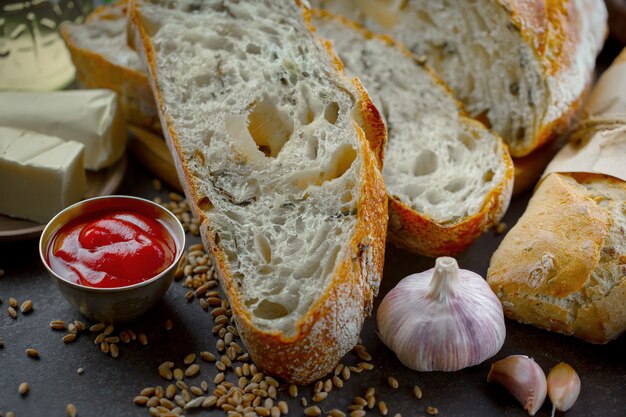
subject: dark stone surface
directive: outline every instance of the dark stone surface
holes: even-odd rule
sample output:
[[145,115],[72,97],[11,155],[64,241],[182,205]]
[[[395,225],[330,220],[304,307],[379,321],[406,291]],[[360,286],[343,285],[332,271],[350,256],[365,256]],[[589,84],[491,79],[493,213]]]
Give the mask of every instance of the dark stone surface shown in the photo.
[[[132,400],[143,387],[168,384],[158,376],[157,368],[163,361],[172,360],[179,366],[187,354],[204,350],[215,352],[215,339],[211,332],[213,320],[196,302],[187,302],[184,297],[185,289],[176,281],[160,303],[140,319],[123,327],[147,334],[150,342],[145,348],[136,343],[121,346],[119,359],[102,354],[93,343],[94,335],[82,333],[76,342],[66,345],[60,340],[64,333],[51,330],[48,322],[57,319],[68,321],[79,319],[90,324],[64,300],[45,271],[39,259],[36,241],[0,242],[0,268],[5,269],[5,276],[0,278],[0,335],[4,340],[4,348],[0,350],[0,412],[14,411],[17,417],[66,416],[65,407],[70,402],[76,405],[79,417],[115,417],[148,416],[148,411],[133,404]],[[376,387],[377,397],[387,403],[390,417],[399,412],[404,416],[426,416],[425,408],[430,405],[437,407],[441,416],[527,416],[526,412],[502,387],[485,382],[491,363],[510,354],[523,354],[533,357],[546,372],[563,360],[578,370],[582,383],[582,391],[576,404],[565,415],[569,417],[626,417],[626,335],[607,345],[591,345],[574,338],[548,332],[507,320],[507,338],[501,351],[483,364],[454,373],[419,373],[405,368],[377,338],[374,319],[368,319],[362,334],[363,342],[373,357],[374,371],[354,375],[342,390],[334,390],[320,406],[324,412],[337,407],[345,411],[355,395],[363,395],[368,386]],[[383,281],[377,303],[403,277],[432,267],[435,260],[417,256],[388,246]],[[467,252],[458,257],[459,266],[485,276],[491,255],[503,237],[488,233],[475,242]],[[150,176],[131,158],[128,174],[119,193],[151,198],[158,194],[149,186]],[[34,301],[35,310],[27,316],[20,314],[17,320],[11,319],[6,312],[9,297],[15,297],[20,303],[28,298]],[[526,207],[530,193],[514,199],[503,221],[511,228]],[[605,69],[621,48],[615,41],[609,41],[598,61],[599,70]],[[195,386],[205,379],[211,387],[216,371],[213,365],[199,361],[202,373],[188,381]],[[281,391],[280,398],[289,402],[290,415],[303,415],[300,403]],[[225,415],[221,410],[199,410],[186,415]],[[29,382],[30,393],[23,398],[17,392],[20,382]],[[399,380],[400,388],[394,391],[385,382],[390,374]],[[423,389],[423,398],[417,401],[410,392],[415,383]],[[25,350],[30,347],[41,351],[41,358],[36,360],[26,356]],[[547,400],[536,416],[549,417],[551,404]],[[299,394],[311,403],[312,387],[302,387]],[[167,333],[162,325],[170,317],[174,323],[174,329]],[[342,363],[355,364],[359,360],[350,352]],[[188,235],[188,245],[199,242],[198,238]],[[82,376],[77,373],[78,367],[85,368]],[[367,415],[380,415],[376,409]]]
[[[157,372],[158,364],[171,359],[179,364],[188,353],[206,350],[215,352],[215,338],[211,335],[212,319],[196,302],[187,302],[184,297],[185,290],[178,281],[174,283],[160,304],[128,327],[148,335],[149,343],[145,348],[136,343],[121,346],[120,358],[114,359],[101,353],[93,343],[93,335],[84,332],[73,344],[65,344],[60,340],[64,333],[51,330],[48,323],[55,319],[85,321],[62,297],[40,263],[36,240],[0,244],[0,267],[6,271],[0,281],[0,333],[5,345],[0,351],[0,411],[13,410],[18,417],[64,416],[67,402],[75,403],[81,417],[97,416],[101,417],[148,416],[147,410],[134,405],[131,400],[144,386],[166,385]],[[364,328],[363,341],[374,358],[375,370],[354,375],[342,390],[334,390],[320,406],[325,412],[335,407],[345,410],[355,395],[363,395],[368,386],[376,387],[379,398],[387,403],[391,416],[399,412],[404,416],[426,415],[425,408],[429,405],[437,407],[441,416],[525,416],[522,407],[500,387],[485,381],[492,361],[510,354],[525,354],[534,358],[545,371],[563,360],[579,371],[583,389],[578,402],[566,415],[570,417],[587,416],[622,417],[626,415],[626,337],[604,346],[594,346],[575,339],[507,321],[507,336],[504,346],[496,357],[478,366],[452,373],[418,373],[403,367],[393,354],[377,338],[374,319],[368,319]],[[404,276],[432,267],[435,260],[420,257],[388,246],[383,283],[377,302]],[[502,238],[489,233],[482,237],[464,254],[457,258],[460,266],[485,275],[490,257]],[[120,193],[153,198],[156,194],[149,185],[149,175],[131,159],[131,167]],[[20,302],[32,299],[36,309],[30,314],[11,319],[6,312],[9,297],[15,297]],[[525,208],[528,194],[514,200],[504,220],[510,228]],[[190,382],[198,385],[202,379],[212,384],[216,370],[211,364],[201,363],[201,374]],[[302,406],[282,392],[280,397],[289,401],[291,415],[302,415]],[[414,383],[423,388],[424,397],[418,401],[410,394]],[[30,393],[22,398],[17,391],[18,385],[25,381],[30,384]],[[37,360],[26,357],[25,348],[38,348],[42,357]],[[391,374],[399,380],[400,388],[392,391],[385,381]],[[200,410],[187,415],[223,415],[219,410]],[[164,330],[163,323],[168,317],[174,321],[174,328],[170,333]],[[313,387],[300,389],[300,395],[310,400]],[[550,407],[547,401],[537,416],[550,416]],[[359,360],[350,352],[344,361],[354,363]],[[189,236],[189,245],[198,242],[198,238]],[[76,374],[79,367],[85,368],[82,375]],[[373,410],[367,414],[378,415],[378,411]]]

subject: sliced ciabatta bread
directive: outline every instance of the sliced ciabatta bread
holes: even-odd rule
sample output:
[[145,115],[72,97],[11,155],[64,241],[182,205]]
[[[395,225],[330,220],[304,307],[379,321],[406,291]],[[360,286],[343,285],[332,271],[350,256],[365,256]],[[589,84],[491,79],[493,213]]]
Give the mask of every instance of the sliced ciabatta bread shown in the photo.
[[130,19],[136,33],[136,45],[146,61],[165,132],[186,196],[202,223],[200,232],[214,260],[241,336],[256,364],[265,371],[293,382],[308,383],[332,370],[341,357],[356,344],[364,317],[369,312],[381,278],[387,219],[387,200],[377,157],[368,146],[367,135],[379,155],[385,136],[385,127],[358,80],[348,80],[326,45],[312,35],[305,10],[299,2],[241,1],[135,1],[130,2]]
[[323,7],[361,22],[375,32],[388,34],[404,44],[417,55],[426,55],[429,63],[453,89],[473,116],[485,116],[491,126],[508,142],[512,156],[523,156],[547,141],[566,130],[573,115],[580,104],[586,87],[591,80],[596,58],[605,38],[607,13],[602,0],[571,0],[552,2],[540,0],[523,1],[519,0],[441,1],[423,0],[397,1],[379,0],[312,0],[315,7]]
[[323,10],[314,9],[312,22],[318,35],[331,41],[347,72],[360,78],[374,102],[383,115],[388,131],[383,175],[389,198],[390,217],[388,239],[397,246],[428,256],[438,256],[455,254],[465,249],[476,237],[499,221],[509,204],[513,182],[513,170],[510,156],[502,140],[479,123],[464,116],[458,102],[436,76],[407,50],[396,44],[389,37],[376,35],[352,22]]
[[105,88],[117,91],[121,108],[128,122],[157,132],[161,131],[157,111],[150,87],[145,66],[141,61],[136,51],[130,48],[127,43],[126,1],[120,1],[111,5],[101,6],[95,9],[82,24],[66,22],[61,25],[60,33],[68,48],[76,69],[78,83],[85,88]]

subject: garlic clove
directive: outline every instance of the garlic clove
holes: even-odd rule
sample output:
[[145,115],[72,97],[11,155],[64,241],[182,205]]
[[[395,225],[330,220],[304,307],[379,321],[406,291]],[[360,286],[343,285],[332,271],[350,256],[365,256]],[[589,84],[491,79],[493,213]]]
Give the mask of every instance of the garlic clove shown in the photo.
[[487,382],[496,382],[502,385],[523,405],[525,410],[532,416],[540,409],[544,402],[547,394],[547,383],[545,373],[533,359],[523,355],[512,355],[496,362],[492,366],[487,378]]
[[579,395],[581,387],[581,382],[579,377],[575,370],[569,365],[565,363],[560,363],[552,368],[549,373],[547,379],[548,395],[553,404],[553,408],[552,415],[554,415],[555,409],[563,412],[568,410],[573,406]]

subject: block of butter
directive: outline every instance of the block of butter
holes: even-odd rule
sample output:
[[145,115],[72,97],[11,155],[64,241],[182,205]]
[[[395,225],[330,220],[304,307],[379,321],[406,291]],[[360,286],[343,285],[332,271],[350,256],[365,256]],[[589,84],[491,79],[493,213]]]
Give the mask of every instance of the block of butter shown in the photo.
[[119,110],[115,92],[103,89],[99,90],[73,90],[42,93],[20,92],[0,92],[0,126],[10,126],[57,137],[64,140],[74,140],[85,145],[84,167],[91,170],[97,170],[111,165],[121,157],[124,151],[127,135],[125,120]]
[[0,213],[15,217],[23,218],[46,224],[59,211],[83,198],[87,187],[85,171],[83,165],[84,145],[74,141],[65,141],[58,138],[37,133],[14,128],[0,127]]

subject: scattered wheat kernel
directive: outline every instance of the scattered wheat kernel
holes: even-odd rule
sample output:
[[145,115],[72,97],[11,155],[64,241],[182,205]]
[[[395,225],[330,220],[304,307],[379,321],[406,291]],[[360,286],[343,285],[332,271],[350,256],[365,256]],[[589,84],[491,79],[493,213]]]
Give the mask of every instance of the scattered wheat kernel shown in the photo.
[[337,388],[342,388],[344,383],[342,379],[335,375],[334,377],[333,375],[332,381],[333,385]]
[[196,386],[192,386],[191,388],[190,386],[190,391],[196,396],[200,396],[204,393],[202,389],[201,388]]
[[372,409],[374,408],[376,404],[376,400],[375,396],[369,396],[371,397],[367,397],[368,405],[367,404],[368,409]]
[[173,377],[173,375],[171,369],[164,367],[159,367],[159,375],[163,378],[167,380],[171,380]]
[[100,349],[103,353],[107,354],[109,351],[110,347],[108,343],[106,342],[102,342],[100,345]]
[[160,398],[159,398],[156,396],[152,396],[151,399],[150,397],[146,403],[147,408],[148,407],[155,407],[159,405],[160,403]]
[[415,385],[413,388],[413,394],[417,399],[421,399],[423,394],[421,389],[419,386]]
[[303,396],[300,400],[302,407],[307,407],[308,403],[307,399],[304,397]]
[[367,400],[359,396],[356,396],[354,399],[354,404],[362,406],[367,406]]
[[319,392],[315,393],[313,397],[312,396],[312,401],[316,403],[320,402],[327,398],[328,394],[327,392],[321,391],[323,392]]
[[14,319],[18,318],[17,317],[17,311],[11,305],[7,310],[10,317]]
[[14,309],[18,307],[18,302],[14,297],[10,297],[9,299],[9,303],[10,307],[13,307]]
[[314,387],[314,392],[317,393],[321,391],[322,391],[323,387],[323,381],[319,380],[321,381],[317,381]]
[[147,387],[143,389],[142,389],[140,393],[141,396],[145,396],[149,398],[150,397],[154,395],[155,391],[155,387]]
[[114,329],[114,327],[113,325],[110,325],[106,326],[103,332],[106,335],[104,336],[108,336],[113,333]]
[[193,353],[186,355],[183,361],[185,365],[189,365],[193,363],[195,361],[196,355]]
[[97,333],[99,333],[100,332],[106,328],[106,324],[104,323],[98,323],[89,327],[90,332]]
[[124,343],[129,343],[131,339],[130,340],[130,336],[126,331],[122,331],[119,336],[120,340]]
[[27,382],[23,382],[22,384],[21,382],[18,388],[18,393],[21,395],[26,395],[29,391],[29,385]]
[[119,343],[120,340],[119,337],[115,336],[110,336],[103,339],[108,343]]
[[388,413],[388,409],[386,404],[384,401],[380,401],[378,404],[378,408],[381,414],[381,415],[386,416]]
[[174,379],[175,379],[178,381],[182,380],[184,377],[184,373],[182,369],[178,368],[175,368],[173,372]]
[[86,326],[82,321],[76,320],[75,319],[74,324],[75,326],[78,331],[81,332],[85,330],[86,328]]
[[60,320],[54,320],[50,322],[50,327],[54,330],[65,330],[66,328],[64,321]]
[[171,399],[176,395],[176,387],[174,384],[170,384],[166,387],[165,394],[166,398]]
[[32,357],[30,358],[38,359],[40,358],[40,354],[38,350],[31,348],[27,348],[26,351],[27,356]]
[[294,398],[296,398],[298,395],[298,389],[296,385],[294,384],[290,384],[288,390],[289,395]]
[[287,415],[289,411],[288,405],[287,402],[283,401],[279,401],[277,405],[280,411],[283,415]]
[[171,319],[167,319],[164,324],[164,327],[166,331],[171,331],[173,328],[173,323]]
[[74,333],[69,333],[64,336],[63,335],[62,341],[65,343],[70,343],[75,341],[76,339],[76,334]]
[[364,410],[355,410],[350,412],[349,417],[364,417],[366,413]]
[[279,417],[281,416],[281,412],[278,406],[272,406],[270,410],[270,413],[271,417]]
[[77,370],[77,373],[80,375],[84,373],[84,369],[81,367],[80,366]]
[[344,412],[338,409],[331,409],[328,414],[332,417],[345,417],[346,415]]
[[94,344],[98,345],[103,342],[106,336],[105,337],[104,333],[99,333],[94,340]]
[[110,345],[110,351],[111,357],[116,358],[119,356],[119,349],[117,345],[118,344],[112,343]]
[[305,416],[312,417],[320,416],[321,414],[321,410],[319,407],[315,406],[313,406],[306,408],[304,411]]
[[23,302],[20,307],[20,311],[24,314],[26,314],[32,311],[33,309],[33,303],[31,300],[27,300]]
[[392,389],[396,389],[399,387],[399,383],[396,378],[392,377],[394,376],[389,376],[387,379],[387,381],[389,385]]
[[426,409],[426,413],[430,415],[438,415],[438,413],[439,413],[437,408],[432,406],[428,406]]
[[215,406],[215,405],[217,402],[217,397],[215,396],[209,396],[203,401],[202,406],[204,408],[209,408]]
[[363,410],[364,406],[363,405],[353,404],[347,407],[348,411],[361,410]]
[[368,361],[368,362],[372,360],[372,358],[370,354],[367,351],[359,349],[358,351],[357,349],[357,355],[361,360]]
[[77,411],[76,407],[72,404],[70,403],[66,405],[66,410],[68,417],[76,417],[77,415]]
[[151,182],[153,189],[158,192],[162,190],[162,184],[160,180],[156,178],[153,178]]
[[137,336],[137,338],[140,344],[144,346],[148,344],[148,339],[146,335],[142,333],[139,333]]

